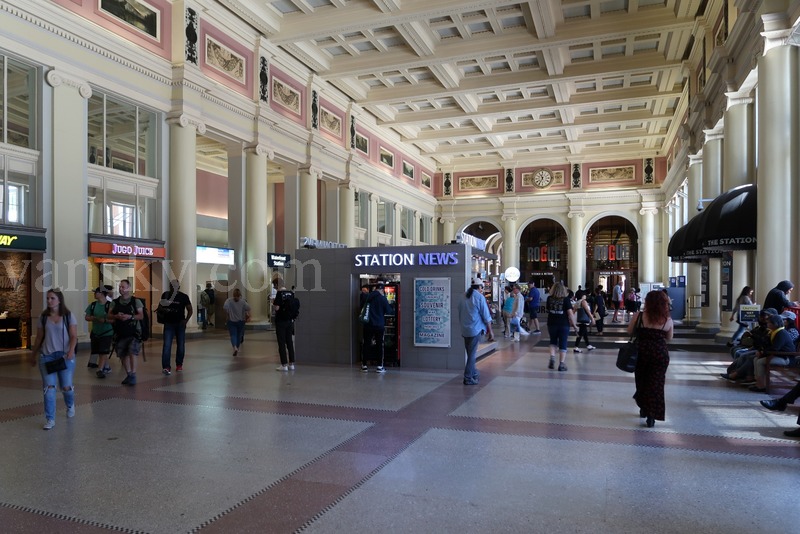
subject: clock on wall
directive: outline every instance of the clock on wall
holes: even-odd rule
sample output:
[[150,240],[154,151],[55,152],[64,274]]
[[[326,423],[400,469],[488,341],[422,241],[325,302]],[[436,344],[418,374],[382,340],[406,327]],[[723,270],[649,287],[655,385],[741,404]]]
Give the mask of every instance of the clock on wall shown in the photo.
[[550,186],[553,180],[553,176],[552,172],[548,169],[543,168],[535,172],[533,178],[533,182],[536,187],[543,188]]

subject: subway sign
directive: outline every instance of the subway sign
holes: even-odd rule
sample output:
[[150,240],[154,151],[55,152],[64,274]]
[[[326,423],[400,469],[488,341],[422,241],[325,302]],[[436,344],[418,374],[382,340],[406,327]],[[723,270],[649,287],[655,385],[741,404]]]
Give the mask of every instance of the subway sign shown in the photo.
[[43,236],[36,236],[21,234],[0,234],[0,250],[18,250],[41,251],[46,250],[46,238]]

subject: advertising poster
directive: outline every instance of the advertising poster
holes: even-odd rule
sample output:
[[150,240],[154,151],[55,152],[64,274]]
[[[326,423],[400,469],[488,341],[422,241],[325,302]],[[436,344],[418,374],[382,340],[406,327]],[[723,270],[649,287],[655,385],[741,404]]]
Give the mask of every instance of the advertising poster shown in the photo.
[[451,341],[451,325],[450,278],[414,278],[414,345],[428,347],[450,347]]

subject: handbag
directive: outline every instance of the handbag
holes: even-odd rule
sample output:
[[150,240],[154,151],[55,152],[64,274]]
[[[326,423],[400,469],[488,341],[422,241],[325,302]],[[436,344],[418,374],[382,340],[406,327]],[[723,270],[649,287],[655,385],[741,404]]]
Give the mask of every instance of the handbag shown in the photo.
[[362,323],[366,324],[369,323],[369,315],[370,305],[369,301],[366,301],[359,314],[359,319]]
[[638,331],[642,323],[642,314],[640,313],[638,317],[634,331],[628,341],[622,346],[620,348],[617,356],[616,367],[624,372],[633,373],[635,370],[638,357]]
[[65,358],[63,356],[55,360],[46,362],[45,363],[45,367],[48,375],[60,371],[66,370],[67,367]]

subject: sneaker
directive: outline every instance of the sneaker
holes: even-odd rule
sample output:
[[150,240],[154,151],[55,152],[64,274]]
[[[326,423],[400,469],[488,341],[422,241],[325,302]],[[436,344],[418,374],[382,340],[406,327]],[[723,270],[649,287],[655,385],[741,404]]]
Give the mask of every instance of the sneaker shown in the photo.
[[786,408],[786,404],[779,401],[779,399],[772,399],[768,400],[763,400],[759,403],[765,408],[774,411],[784,411]]
[[567,371],[567,368],[565,364],[563,363],[559,363],[558,370],[559,371]]
[[127,385],[132,386],[136,384],[137,383],[137,379],[135,373],[133,374],[128,375],[127,380],[128,380]]
[[576,348],[573,349],[573,352],[578,353],[582,353],[582,349],[576,347]]
[[588,345],[587,348],[588,351],[596,350],[594,349],[597,348],[591,345]]
[[87,367],[91,369],[92,368],[98,368],[98,364],[94,363],[89,363],[88,362]]
[[286,365],[281,365],[276,368],[276,371],[280,371],[282,372],[284,371],[288,371],[288,366]]
[[165,368],[162,370],[162,374],[166,376],[170,376],[171,375],[171,371],[169,368]]
[[291,370],[295,370],[295,365],[294,363],[290,363],[288,367],[290,371]]
[[465,385],[476,385],[479,383],[478,380],[470,379],[471,380],[465,379],[463,381],[464,386]]
[[238,354],[238,349],[235,349],[233,352],[233,357],[236,357]]
[[72,406],[67,408],[66,416],[69,418],[71,418],[75,416],[75,407],[74,405]]
[[98,370],[96,373],[96,377],[102,379],[103,379],[106,377],[106,373],[102,370]]
[[384,367],[382,366],[380,366],[376,368],[376,372],[379,373],[385,373],[386,371]]
[[105,366],[107,367],[103,367],[102,372],[106,375],[107,375],[111,374],[112,370],[111,367]]
[[123,385],[129,385],[131,377],[129,373],[123,380],[121,383]]
[[540,334],[542,333],[541,330],[537,329],[532,332],[534,334]]
[[45,430],[49,430],[55,427],[55,421],[52,419],[47,419],[42,428]]
[[555,367],[555,360],[551,359],[550,358],[548,365],[548,369],[554,369]]
[[366,365],[362,365],[361,367],[361,371],[365,373],[369,372],[368,371],[368,367]]
[[176,368],[176,372],[182,372],[183,370],[183,366],[181,365],[177,365]]
[[800,428],[797,429],[784,431],[784,435],[790,437],[800,437]]

